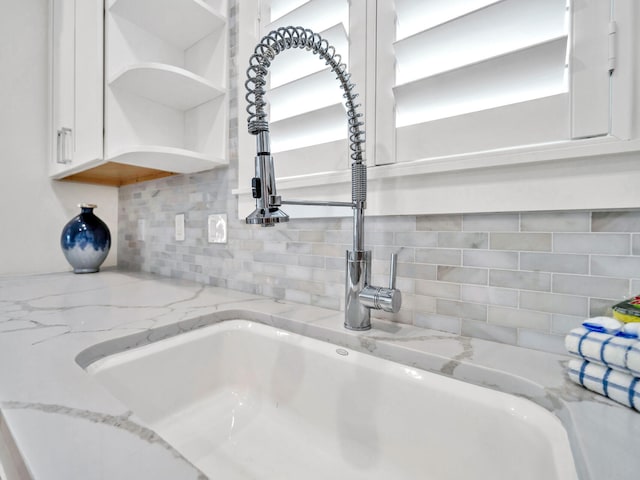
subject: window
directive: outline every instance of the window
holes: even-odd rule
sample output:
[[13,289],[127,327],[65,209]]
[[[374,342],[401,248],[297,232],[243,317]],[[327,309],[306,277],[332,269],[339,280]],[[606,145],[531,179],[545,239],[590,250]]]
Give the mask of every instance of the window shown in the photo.
[[[637,8],[632,0],[400,0],[262,0],[261,27],[263,34],[282,25],[303,25],[322,34],[347,61],[359,93],[366,98],[367,163],[369,167],[370,206],[377,213],[427,213],[505,209],[504,203],[478,203],[477,197],[487,198],[487,188],[465,192],[468,205],[461,209],[459,198],[449,207],[433,207],[434,196],[443,193],[438,187],[429,193],[430,181],[419,183],[415,176],[583,157],[639,149],[636,141],[622,145],[619,140],[635,139],[633,112],[634,89],[633,78],[633,24]],[[346,120],[339,85],[323,63],[307,52],[286,52],[273,61],[269,93],[271,130],[279,193],[284,197],[324,194],[313,187],[348,183],[348,152],[346,144]],[[389,198],[389,190],[408,190],[424,206],[408,211],[400,200]],[[520,207],[517,202],[511,207],[528,209],[567,208],[569,204],[524,202]],[[241,175],[240,190],[246,190]],[[337,189],[348,191],[342,184]]]
[[[277,171],[289,176],[344,169],[348,167],[346,118],[341,89],[329,67],[317,57],[299,49],[293,49],[279,55],[273,62],[268,76],[269,86],[267,97],[270,107],[269,116],[272,152],[277,161]],[[343,62],[349,66],[350,36],[348,0],[303,1],[299,0],[274,0],[262,2],[261,29],[262,36],[280,27],[303,25],[329,40],[341,57]],[[306,161],[308,157],[323,160],[314,162]]]
[[[442,1],[398,0],[395,10],[397,20],[393,45],[394,55],[385,61],[395,64],[395,81],[388,87],[389,79],[378,82],[391,91],[395,111],[396,143],[396,161],[407,161],[453,154],[570,139],[568,71],[567,59],[569,28],[566,0],[470,0]],[[608,98],[608,85],[603,85],[598,95]],[[594,113],[605,116],[607,111]]]

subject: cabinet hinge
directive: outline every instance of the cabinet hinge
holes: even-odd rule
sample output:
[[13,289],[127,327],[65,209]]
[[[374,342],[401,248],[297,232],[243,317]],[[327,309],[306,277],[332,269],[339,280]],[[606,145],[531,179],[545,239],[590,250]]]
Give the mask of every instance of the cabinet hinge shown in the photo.
[[610,21],[608,31],[608,69],[610,76],[614,72],[617,65],[617,43],[616,39],[617,29],[617,25],[615,21]]

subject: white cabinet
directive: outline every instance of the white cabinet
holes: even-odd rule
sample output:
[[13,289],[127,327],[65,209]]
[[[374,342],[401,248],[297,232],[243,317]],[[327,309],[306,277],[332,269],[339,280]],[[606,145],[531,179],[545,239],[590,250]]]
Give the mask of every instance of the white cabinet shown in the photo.
[[51,108],[52,120],[51,165],[50,169],[53,177],[71,169],[76,169],[99,163],[103,157],[103,9],[101,1],[59,0],[51,0],[51,40],[52,64],[51,77],[52,99]]
[[[100,114],[100,135],[104,126],[104,148],[99,161],[78,159],[54,171],[54,178],[120,185],[178,173],[192,173],[211,169],[228,163],[226,154],[228,125],[227,109],[228,41],[225,0],[107,0],[104,6],[104,43],[100,42],[100,55],[104,44],[104,72],[100,71],[100,109],[104,104],[104,119]],[[68,95],[54,89],[54,95],[68,103]],[[76,47],[80,23],[76,13],[75,25]],[[75,0],[75,9],[82,3],[95,3],[85,0]],[[77,96],[78,84],[76,79],[74,90]]]

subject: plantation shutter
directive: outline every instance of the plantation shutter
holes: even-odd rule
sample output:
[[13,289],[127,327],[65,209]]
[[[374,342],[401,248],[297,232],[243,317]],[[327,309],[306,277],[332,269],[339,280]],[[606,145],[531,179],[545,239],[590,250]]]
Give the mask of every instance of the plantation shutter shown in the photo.
[[378,164],[409,161],[520,146],[539,144],[607,134],[609,109],[609,74],[607,64],[609,1],[588,2],[590,8],[580,8],[573,12],[567,0],[397,0],[393,2],[377,2],[377,108],[376,143],[392,147],[376,148]]
[[[349,169],[346,112],[339,83],[329,67],[318,56],[299,49],[292,49],[279,54],[272,63],[267,79],[269,83],[266,99],[269,103],[269,117],[271,137],[271,150],[275,160],[276,173],[278,178]],[[293,26],[302,26],[318,33],[332,45],[350,69],[350,9],[348,0],[272,0],[263,2],[260,30],[263,36],[280,27]]]

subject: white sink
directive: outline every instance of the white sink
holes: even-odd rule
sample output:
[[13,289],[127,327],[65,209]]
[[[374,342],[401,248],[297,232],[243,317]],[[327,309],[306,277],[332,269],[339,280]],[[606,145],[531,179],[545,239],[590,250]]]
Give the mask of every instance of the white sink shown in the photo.
[[535,480],[575,480],[577,476],[565,429],[554,415],[530,401],[402,365],[264,325],[243,320],[229,320],[101,359],[88,366],[86,370],[178,451],[212,479],[326,479]]

